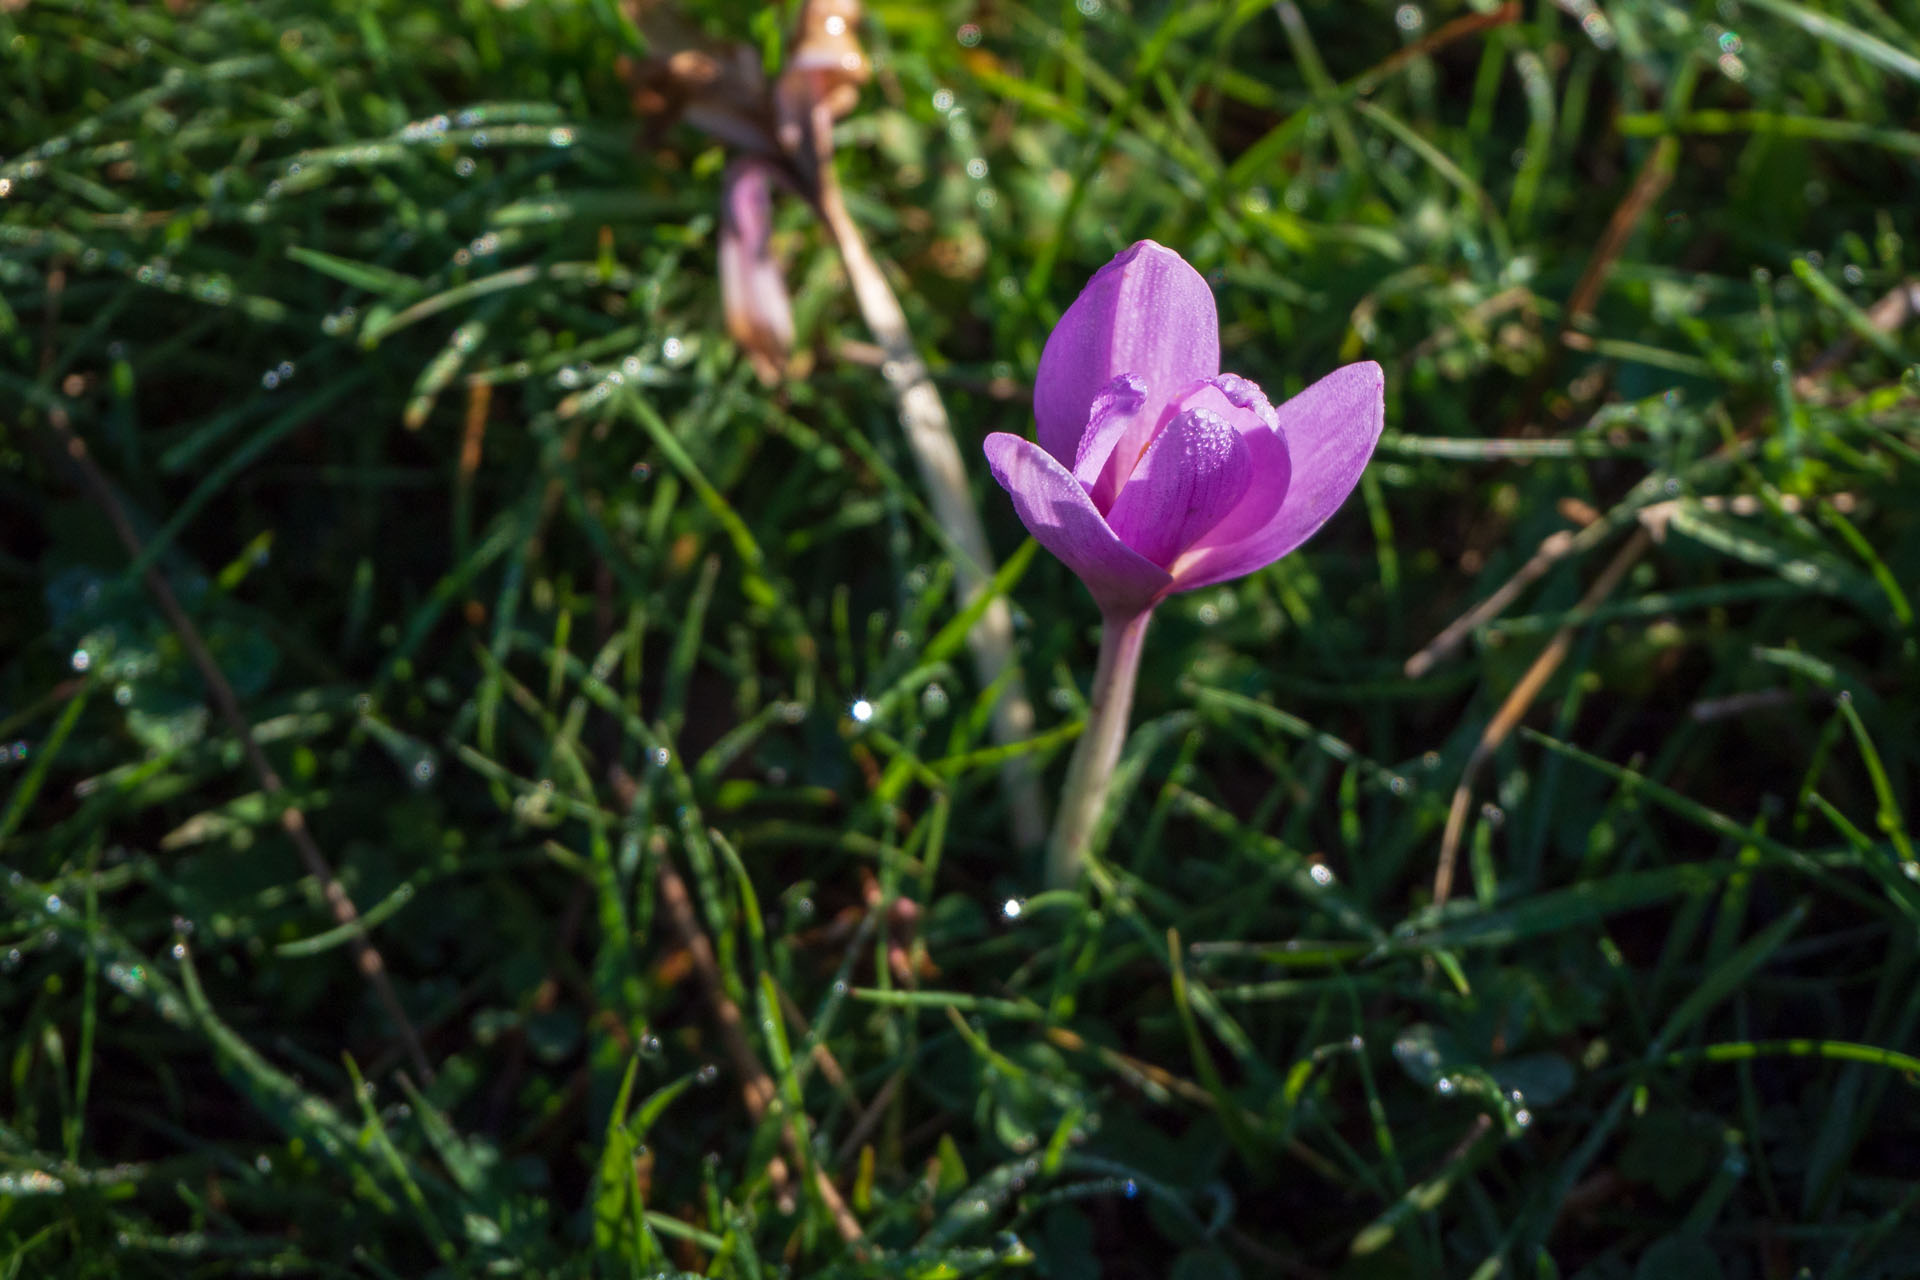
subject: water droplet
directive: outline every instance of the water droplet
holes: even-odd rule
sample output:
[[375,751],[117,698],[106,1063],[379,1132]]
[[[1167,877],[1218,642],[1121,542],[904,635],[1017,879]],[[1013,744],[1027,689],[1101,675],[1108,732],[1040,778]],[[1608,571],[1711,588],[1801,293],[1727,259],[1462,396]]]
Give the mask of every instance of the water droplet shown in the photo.
[[56,894],[49,894],[45,900],[44,907],[48,914],[58,915],[63,911],[65,905],[60,897]]
[[455,161],[453,168],[457,175],[464,178],[472,175],[476,170],[477,166],[471,157],[462,156]]
[[108,966],[104,973],[108,981],[127,994],[138,996],[144,992],[146,975],[143,967],[138,965],[130,966],[115,963]]
[[0,973],[11,973],[18,969],[23,960],[23,954],[18,947],[8,949],[0,959]]
[[1456,1090],[1456,1083],[1450,1078],[1442,1078],[1435,1083],[1435,1091],[1442,1096],[1451,1096]]
[[949,706],[949,696],[941,685],[935,683],[927,686],[921,696],[922,711],[930,717],[938,717],[944,715]]
[[814,901],[809,897],[800,897],[793,905],[793,913],[797,919],[804,920],[811,918],[816,910]]
[[955,100],[953,95],[949,90],[939,89],[932,95],[931,102],[935,110],[944,113],[952,109]]
[[647,756],[649,764],[656,768],[664,768],[671,762],[671,753],[669,749],[663,746],[658,746],[648,751]]
[[1411,4],[1406,4],[1399,7],[1395,14],[1395,24],[1403,31],[1411,33],[1420,29],[1424,24],[1424,15],[1418,7]]
[[424,786],[432,782],[436,774],[436,766],[432,759],[423,757],[414,763],[411,772],[412,781],[417,785]]
[[84,673],[90,669],[92,661],[91,655],[85,648],[79,648],[72,652],[70,663],[74,671]]
[[964,47],[971,48],[981,44],[982,34],[980,27],[974,23],[966,23],[957,28],[956,37],[959,43]]
[[[1121,1189],[1123,1196],[1129,1200],[1137,1198],[1139,1194],[1139,1186],[1136,1180],[1129,1178],[1124,1181]],[[1088,0],[1080,0],[1083,8]]]
[[261,1153],[256,1158],[254,1165],[257,1171],[263,1174],[271,1173],[273,1166],[271,1157],[265,1153]]
[[[716,1065],[709,1063],[700,1067],[695,1074],[695,1079],[698,1084],[704,1086],[709,1086],[716,1082],[719,1076],[719,1069]],[[717,1154],[712,1157],[717,1161]]]
[[679,360],[685,351],[685,345],[681,338],[670,336],[662,341],[662,355],[664,359],[670,362]]
[[555,127],[549,131],[548,139],[551,146],[560,148],[569,147],[574,144],[576,137],[574,129],[567,127]]
[[1002,915],[1006,920],[1011,921],[1019,919],[1024,911],[1024,900],[1017,898],[1009,898],[1004,903],[1001,910]]
[[652,1058],[660,1055],[662,1051],[662,1043],[657,1035],[649,1033],[642,1036],[638,1044],[639,1053],[644,1057]]
[[873,704],[864,698],[854,700],[849,710],[850,717],[858,724],[866,724],[873,718],[874,712]]
[[1308,873],[1315,883],[1323,887],[1330,886],[1335,880],[1334,874],[1329,868],[1322,864],[1313,864]]
[[1522,1108],[1515,1111],[1513,1118],[1516,1125],[1523,1128],[1530,1125],[1533,1118],[1529,1110]]

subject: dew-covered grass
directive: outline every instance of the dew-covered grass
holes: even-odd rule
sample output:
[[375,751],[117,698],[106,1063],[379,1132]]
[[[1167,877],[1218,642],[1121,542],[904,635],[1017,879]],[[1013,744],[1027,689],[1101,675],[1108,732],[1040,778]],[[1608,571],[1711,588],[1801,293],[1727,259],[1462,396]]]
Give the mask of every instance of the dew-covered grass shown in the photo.
[[[801,201],[778,207],[801,341],[792,377],[763,387],[723,329],[714,268],[723,147],[705,134],[636,118],[619,62],[647,48],[612,0],[166,3],[12,0],[0,12],[0,1276],[774,1276],[1861,1278],[1912,1274],[1920,1251],[1920,865],[1913,842],[1920,704],[1920,3],[1911,0],[875,3],[858,29],[877,74],[835,136],[848,205],[891,279],[961,442],[1038,721],[1029,741],[997,747],[954,593],[955,567],[837,253]],[[1029,542],[978,457],[988,431],[1030,431],[1029,385],[1044,336],[1093,269],[1143,236],[1180,249],[1215,286],[1228,365],[1280,396],[1355,358],[1385,366],[1388,432],[1358,494],[1305,550],[1243,581],[1175,598],[1156,616],[1110,819],[1082,890],[1041,893],[1040,855],[1012,841],[1001,766],[1021,757],[1056,786],[1085,709],[1098,617],[1077,580]],[[687,0],[688,17],[777,61],[792,7]]]

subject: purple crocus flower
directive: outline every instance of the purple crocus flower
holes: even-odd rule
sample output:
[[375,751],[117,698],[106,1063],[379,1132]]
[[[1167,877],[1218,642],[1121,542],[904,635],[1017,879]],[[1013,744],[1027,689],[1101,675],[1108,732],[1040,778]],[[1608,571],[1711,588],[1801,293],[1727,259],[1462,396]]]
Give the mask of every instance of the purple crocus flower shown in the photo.
[[1383,375],[1377,363],[1361,362],[1338,369],[1275,409],[1252,381],[1219,371],[1218,319],[1209,285],[1177,252],[1141,240],[1097,272],[1051,333],[1041,356],[1035,392],[1038,444],[1004,432],[989,436],[984,447],[991,469],[1033,536],[1083,578],[1107,618],[1137,616],[1171,593],[1212,585],[1263,568],[1296,548],[1332,515],[1355,486],[1383,428]]
[[1201,276],[1175,252],[1142,240],[1095,274],[1047,339],[1034,389],[1038,442],[999,432],[984,442],[988,463],[1030,532],[1084,581],[1103,613],[1102,638],[1085,727],[1067,774],[1049,850],[1049,880],[1056,888],[1073,886],[1105,803],[1125,733],[1146,628],[1154,607],[1169,594],[1223,582],[1267,566],[1299,546],[1335,512],[1355,487],[1383,429],[1383,371],[1371,361],[1344,366],[1275,409],[1253,382],[1219,370],[1218,320],[1211,291]]

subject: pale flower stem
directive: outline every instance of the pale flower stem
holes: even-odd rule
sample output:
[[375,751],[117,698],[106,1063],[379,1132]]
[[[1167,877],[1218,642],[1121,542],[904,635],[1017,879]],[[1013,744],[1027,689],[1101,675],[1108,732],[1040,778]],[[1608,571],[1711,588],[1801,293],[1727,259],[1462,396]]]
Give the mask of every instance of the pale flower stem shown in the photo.
[[1144,640],[1153,609],[1149,608],[1129,616],[1104,617],[1098,660],[1091,689],[1086,725],[1073,754],[1059,800],[1059,809],[1048,850],[1047,881],[1049,888],[1070,889],[1077,885],[1089,842],[1106,806],[1114,772],[1125,741]]
[[[822,158],[817,206],[844,263],[863,317],[886,356],[885,376],[896,397],[906,438],[935,517],[957,550],[955,584],[956,603],[963,612],[991,585],[994,561],[968,487],[967,474],[943,404],[916,347],[902,308],[844,204],[829,155]],[[1012,615],[1004,598],[991,601],[967,637],[982,687],[1003,683],[991,720],[994,740],[1003,746],[1025,741],[1034,734],[1035,714],[1014,659]],[[1029,757],[1021,755],[1002,765],[1002,781],[1016,847],[1038,847],[1047,827],[1038,777]]]

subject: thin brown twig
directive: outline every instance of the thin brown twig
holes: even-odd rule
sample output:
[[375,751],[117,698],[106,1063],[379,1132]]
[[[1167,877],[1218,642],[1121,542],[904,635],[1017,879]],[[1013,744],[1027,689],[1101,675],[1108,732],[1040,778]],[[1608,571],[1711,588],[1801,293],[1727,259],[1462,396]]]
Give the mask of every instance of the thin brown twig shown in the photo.
[[[1910,278],[1895,285],[1866,311],[1868,321],[1880,334],[1894,334],[1920,311],[1920,278]],[[1861,340],[1858,334],[1849,332],[1825,349],[1795,376],[1791,389],[1797,397],[1806,398],[1818,390],[1826,375],[1836,368],[1858,348]]]
[[[760,1124],[777,1094],[775,1082],[759,1060],[747,1036],[742,1012],[725,990],[715,951],[701,926],[689,892],[664,849],[655,860],[659,899],[670,928],[688,954],[751,1119]],[[860,1251],[865,1245],[864,1231],[826,1172],[816,1163],[813,1167],[815,1189],[843,1239]],[[796,1163],[805,1168],[809,1162],[807,1150],[791,1117],[781,1125],[781,1139]],[[635,789],[634,781],[616,766],[611,777],[623,807],[630,807]],[[783,1160],[770,1160],[767,1171],[777,1193],[785,1194],[789,1178]]]
[[1592,338],[1580,328],[1589,320],[1605,282],[1642,218],[1672,181],[1679,153],[1679,142],[1671,135],[1662,138],[1645,159],[1623,199],[1615,208],[1566,303],[1558,344],[1553,344],[1517,400],[1520,407],[1499,433],[1504,436],[1518,435],[1543,402],[1543,392],[1556,375],[1566,351],[1591,349]]
[[[358,911],[309,830],[302,809],[287,799],[279,820],[308,871],[319,884],[336,923],[351,930],[351,943],[357,967],[371,985],[406,1047],[408,1057],[423,1080],[430,1082],[435,1078],[418,1033],[399,1002],[380,953],[360,923]],[[200,674],[219,713],[238,741],[263,793],[284,799],[287,789],[257,741],[232,688],[157,565],[151,565],[143,571],[143,580]],[[145,548],[112,487],[92,458],[83,440],[57,412],[48,423],[94,500],[135,562],[145,559]]]
[[1680,145],[1675,137],[1669,135],[1662,138],[1642,165],[1626,196],[1616,208],[1569,298],[1564,319],[1563,340],[1577,346],[1573,331],[1591,315],[1601,289],[1629,239],[1652,204],[1672,181]]
[[871,1100],[860,1112],[836,1151],[839,1163],[845,1163],[860,1149],[878,1126],[897,1095],[907,1075],[904,1067],[891,1073]]
[[[838,1060],[826,1044],[822,1042],[812,1046],[809,1056],[819,1069],[822,1077],[846,1102],[858,1106],[859,1100]],[[776,982],[775,990],[783,1016],[792,1032],[803,1042],[813,1031],[803,1011],[788,992]]]
[[1395,51],[1359,77],[1357,81],[1361,93],[1370,93],[1375,86],[1418,58],[1432,55],[1451,44],[1485,30],[1518,22],[1522,16],[1522,5],[1515,0],[1508,0],[1497,9],[1484,13],[1469,13],[1450,20],[1423,37]]
[[1463,835],[1475,778],[1486,761],[1521,720],[1569,652],[1574,634],[1588,619],[1653,543],[1653,533],[1642,523],[1596,579],[1564,625],[1560,627],[1488,723],[1467,762],[1453,796],[1444,832],[1433,888],[1434,905],[1444,904],[1450,896],[1460,842]]
[[1524,590],[1555,564],[1580,547],[1580,534],[1561,529],[1545,538],[1536,551],[1501,587],[1457,618],[1404,663],[1403,671],[1410,678],[1418,678],[1454,652],[1480,626],[1501,614]]

